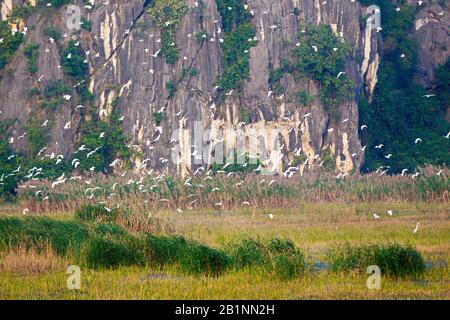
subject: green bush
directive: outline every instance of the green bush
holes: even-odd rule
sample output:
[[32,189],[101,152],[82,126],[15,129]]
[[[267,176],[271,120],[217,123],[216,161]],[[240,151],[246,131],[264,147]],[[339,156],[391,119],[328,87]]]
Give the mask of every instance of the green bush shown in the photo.
[[9,146],[8,139],[8,129],[11,124],[9,121],[2,121],[0,124],[0,198],[6,198],[11,199],[16,193],[16,189],[21,179],[21,175],[19,174],[11,173],[16,170],[17,170],[21,163],[21,158],[19,155],[12,158],[9,157],[15,153]]
[[38,57],[39,44],[33,43],[26,45],[24,49],[24,53],[27,58],[28,62],[28,71],[32,74],[33,74],[37,73],[38,69],[37,61]]
[[49,80],[44,89],[44,95],[46,99],[57,97],[61,98],[64,94],[67,94],[71,92],[71,88],[67,85],[65,84],[63,80]]
[[227,247],[227,251],[230,255],[234,266],[238,268],[243,268],[243,267],[263,265],[267,263],[266,249],[262,243],[256,240],[250,239],[245,239],[239,243],[235,244],[231,244]]
[[46,146],[50,138],[48,130],[44,127],[42,127],[41,122],[38,117],[32,115],[28,120],[25,130],[27,134],[25,137],[26,144],[28,149],[28,155],[30,159],[35,157],[42,148]]
[[350,46],[333,34],[330,26],[326,25],[314,26],[316,25],[308,25],[304,32],[298,32],[299,44],[293,51],[293,61],[289,62],[289,70],[297,76],[302,77],[308,77],[317,81],[320,85],[320,96],[323,103],[328,110],[335,109],[340,102],[351,97],[355,85],[344,75],[337,77],[339,73],[345,71],[345,63],[350,52]]
[[222,252],[197,243],[193,241],[187,241],[184,237],[176,236],[168,236],[170,237],[150,235],[146,239],[147,253],[151,264],[162,266],[174,264],[182,273],[195,275],[202,274],[210,276],[217,276],[228,267],[230,261],[227,255]]
[[85,53],[79,44],[77,47],[75,40],[70,40],[67,45],[67,46],[61,53],[61,63],[63,70],[65,74],[72,77],[78,81],[85,79],[88,75],[88,64],[84,62],[86,58]]
[[277,277],[283,280],[289,280],[296,277],[304,272],[306,264],[304,257],[300,252],[289,254],[280,254],[273,256],[273,263],[274,271]]
[[181,22],[182,19],[187,11],[187,6],[184,0],[155,0],[150,7],[146,9],[147,12],[156,26],[162,29],[161,37],[162,43],[161,53],[165,57],[168,64],[173,64],[178,60],[179,50],[175,45],[176,40],[175,36],[177,27]]
[[195,242],[191,242],[182,249],[179,257],[178,266],[180,271],[187,274],[192,274],[196,275],[203,274],[210,276],[217,276],[227,269],[230,264],[230,259],[225,253]]
[[188,243],[184,237],[178,236],[167,236],[169,237],[161,236],[149,235],[146,242],[150,263],[162,266],[168,264],[172,264],[178,261],[179,255],[181,251],[185,249],[188,245]]
[[[97,118],[84,122],[81,128],[81,137],[78,143],[78,146],[86,145],[86,151],[80,151],[73,157],[80,159],[80,164],[79,168],[82,170],[90,170],[90,168],[94,167],[96,172],[108,172],[112,169],[108,165],[117,158],[124,159],[128,159],[131,154],[129,149],[127,146],[127,137],[124,135],[122,126],[116,114],[111,115],[107,121],[103,121]],[[88,153],[97,149],[97,151],[88,158],[87,157]],[[103,132],[105,137],[99,137]]]
[[0,38],[3,38],[3,42],[0,45],[0,70],[2,70],[10,61],[13,57],[20,45],[24,41],[24,36],[21,32],[16,32],[13,36],[11,30],[8,24],[8,21],[0,21]]
[[81,221],[98,221],[96,220],[105,221],[115,221],[118,216],[118,210],[114,209],[110,212],[107,211],[103,205],[97,204],[96,205],[90,204],[84,204],[76,209],[74,215],[75,219]]
[[222,18],[222,26],[224,33],[224,42],[222,43],[223,57],[224,59],[222,72],[217,83],[221,88],[222,91],[227,91],[241,87],[244,82],[249,78],[250,69],[249,60],[249,53],[244,53],[257,44],[254,39],[256,31],[250,21],[252,17],[244,7],[244,1],[240,0],[216,0],[218,10]]
[[283,280],[288,280],[300,275],[306,269],[306,264],[304,256],[299,249],[297,249],[291,240],[277,238],[273,238],[264,243],[251,239],[245,239],[238,243],[227,245],[225,251],[229,254],[232,265],[236,268],[240,269],[246,267],[256,267],[269,272],[273,272],[277,277]]
[[425,264],[423,259],[419,252],[410,246],[402,246],[398,244],[391,244],[387,245],[372,245],[353,247],[349,245],[342,247],[335,248],[328,253],[328,258],[333,271],[348,270],[354,270],[362,272],[366,272],[367,266],[376,265],[381,269],[382,274],[393,276],[415,276],[423,273],[425,269]]
[[89,228],[82,223],[70,221],[60,221],[48,218],[40,218],[28,217],[24,219],[14,218],[0,218],[0,243],[2,248],[7,247],[23,245],[37,249],[41,249],[48,244],[54,249],[57,254],[64,255],[70,250],[74,252],[78,252],[82,243],[89,237]]
[[61,34],[56,28],[50,27],[45,27],[43,30],[44,37],[45,36],[49,38],[53,38],[55,41],[59,41],[62,37]]
[[96,269],[103,268],[112,268],[120,266],[129,266],[133,265],[144,266],[146,263],[145,249],[140,240],[135,238],[129,237],[114,238],[112,237],[96,237],[90,238],[83,249],[83,260],[88,267]]

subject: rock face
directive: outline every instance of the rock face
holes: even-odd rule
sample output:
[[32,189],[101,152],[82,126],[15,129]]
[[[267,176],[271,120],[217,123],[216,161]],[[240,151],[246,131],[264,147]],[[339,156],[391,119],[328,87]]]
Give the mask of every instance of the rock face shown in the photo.
[[[174,65],[166,64],[166,58],[154,54],[161,48],[161,30],[154,25],[144,8],[153,1],[135,0],[126,1],[110,0],[104,3],[99,0],[92,10],[86,9],[81,1],[77,1],[84,15],[92,24],[90,31],[82,30],[78,36],[82,48],[89,52],[88,59],[90,74],[89,90],[95,95],[95,105],[101,117],[106,117],[115,109],[124,117],[123,128],[138,156],[133,159],[137,171],[143,158],[151,158],[146,167],[184,175],[201,165],[193,154],[193,147],[207,149],[220,139],[212,134],[202,141],[196,141],[195,129],[199,122],[204,130],[212,128],[224,133],[226,129],[241,128],[250,139],[261,128],[277,130],[278,149],[270,141],[262,139],[257,143],[266,145],[267,153],[260,157],[277,172],[282,172],[297,155],[302,155],[301,173],[307,173],[314,163],[320,163],[319,156],[323,150],[330,150],[335,160],[337,171],[346,172],[360,168],[364,160],[364,153],[358,135],[358,115],[357,98],[364,93],[370,96],[376,84],[381,36],[371,25],[361,25],[362,18],[371,14],[356,1],[350,0],[253,0],[247,2],[253,13],[252,24],[256,27],[257,44],[250,51],[250,77],[239,94],[231,94],[223,101],[218,101],[215,92],[215,83],[222,71],[222,57],[220,25],[221,18],[214,0],[205,0],[202,17],[194,9],[198,3],[193,0],[186,0],[188,10],[176,32],[176,46],[180,49],[179,60]],[[316,97],[311,105],[304,107],[273,94],[269,79],[270,70],[277,69],[288,53],[284,43],[295,43],[297,31],[307,24],[327,24],[352,47],[352,56],[347,60],[345,72],[356,85],[355,98],[338,106],[340,118],[336,119],[327,112],[318,97],[318,85],[312,81],[297,80],[287,76],[282,79],[286,97],[294,96],[301,89]],[[23,24],[28,26],[27,39],[40,44],[38,64],[39,71],[33,76],[29,75],[22,45],[11,63],[1,72],[0,91],[0,119],[18,119],[10,132],[12,136],[21,136],[29,116],[34,112],[39,112],[36,102],[26,94],[33,85],[42,88],[51,80],[66,78],[61,68],[59,47],[45,36],[42,30],[50,25],[68,35],[60,41],[65,44],[72,37],[66,25],[63,8],[50,17],[39,10]],[[415,33],[421,44],[418,67],[418,78],[426,87],[432,84],[434,67],[448,58],[449,11],[437,5],[423,7],[417,17]],[[55,114],[47,152],[62,154],[67,158],[73,153],[79,133],[80,112],[68,104],[59,106]],[[20,5],[23,1],[0,1],[2,19],[8,15],[14,5]],[[242,126],[239,115],[243,108],[248,111],[249,123]],[[161,161],[172,157],[174,150],[181,159],[179,163]],[[155,113],[164,109],[164,117],[159,125],[155,120]],[[169,82],[177,83],[176,92],[172,95],[166,87]],[[206,31],[208,39],[199,42],[194,35]],[[196,70],[195,75],[181,76],[184,70]],[[14,148],[23,148],[23,142],[15,139]],[[160,138],[155,140],[155,134],[162,131]],[[216,112],[211,112],[214,105],[218,106]],[[71,128],[63,129],[69,121]]]
[[416,17],[414,34],[418,40],[419,46],[416,81],[427,88],[432,87],[435,76],[435,66],[445,63],[450,55],[450,15],[448,9],[450,6],[450,1],[447,1],[441,5],[437,4],[433,4],[420,10]]

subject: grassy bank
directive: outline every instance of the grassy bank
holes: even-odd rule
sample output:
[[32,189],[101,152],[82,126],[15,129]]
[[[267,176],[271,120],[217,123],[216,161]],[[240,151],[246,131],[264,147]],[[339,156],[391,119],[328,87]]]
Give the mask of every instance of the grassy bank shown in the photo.
[[[83,248],[94,239],[95,246],[90,248],[95,258],[84,255],[61,254],[45,247],[28,253],[15,249],[3,250],[0,266],[3,288],[0,298],[31,298],[35,299],[68,298],[96,299],[101,298],[126,298],[191,299],[214,298],[234,299],[249,298],[261,299],[334,298],[434,298],[448,299],[449,274],[446,265],[449,258],[449,225],[446,204],[373,204],[369,207],[332,204],[304,204],[302,208],[282,211],[257,210],[255,214],[251,210],[216,212],[206,211],[198,212],[188,211],[181,214],[166,212],[161,214],[160,219],[168,219],[172,226],[172,232],[157,231],[151,235],[118,226],[113,235],[104,230],[112,222],[90,221],[76,221],[73,214],[53,215],[58,222],[80,225],[87,230],[88,239],[79,247]],[[138,241],[134,249],[142,254],[128,256],[119,250],[120,257],[133,263],[109,265],[113,249],[124,235]],[[64,271],[68,265],[81,263],[82,289],[78,292],[71,292],[64,287],[68,276]],[[368,290],[366,284],[365,264],[382,264],[382,290]],[[416,234],[412,232],[418,220],[421,226]],[[48,261],[52,264],[44,267],[35,261]],[[14,260],[32,266],[19,268]],[[370,210],[377,212],[382,218],[374,219]],[[317,262],[329,264],[319,268]],[[385,212],[393,209],[393,217]],[[92,261],[101,261],[99,265],[92,265]],[[405,275],[396,271],[409,270]],[[333,255],[339,247],[341,253]],[[43,255],[52,259],[42,259]]]

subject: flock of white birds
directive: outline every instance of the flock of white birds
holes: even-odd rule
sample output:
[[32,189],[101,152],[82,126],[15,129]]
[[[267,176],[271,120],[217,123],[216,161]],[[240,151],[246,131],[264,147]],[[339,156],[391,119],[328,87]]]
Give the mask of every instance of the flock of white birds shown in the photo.
[[[93,179],[82,175],[69,177],[63,174],[52,182],[51,188],[55,189],[69,181],[77,180],[84,183],[88,186],[85,190],[85,196],[91,200],[95,198],[96,191],[102,189],[98,186],[91,186]],[[30,169],[25,177],[26,183],[22,184],[19,188],[37,188],[33,185],[33,181],[39,180],[39,176],[43,175],[43,168],[34,167]],[[145,192],[157,187],[158,183],[163,181],[164,175],[157,172],[153,180],[156,183],[147,190],[143,183],[143,177],[139,180],[129,179],[126,184],[134,184],[138,187],[140,191]],[[41,160],[47,158],[55,160],[55,165],[60,165],[65,157],[61,154],[56,155],[55,153],[43,154],[47,150],[46,146],[37,153]],[[212,179],[212,170],[204,167],[199,167],[193,174],[193,176],[203,175],[204,180]],[[288,169],[282,175],[286,178],[292,178],[299,170],[299,166],[292,166],[292,160]],[[148,141],[147,145],[155,143],[160,139],[163,132],[162,126],[158,126],[152,139]],[[86,155],[88,159],[100,150],[100,148],[89,150],[84,144],[75,151],[76,154],[81,151],[89,151]],[[142,161],[140,169],[145,171],[148,176],[152,176],[154,172],[153,169],[147,171],[146,169],[151,160],[149,157]],[[209,41],[216,41],[216,34],[221,44],[224,40],[220,37],[221,31],[218,19],[213,22],[218,26],[214,36]],[[6,175],[4,173],[0,178],[0,183],[12,176],[17,175],[21,169],[21,165],[17,169]],[[39,190],[35,193],[35,197],[43,201],[49,200],[49,196],[43,196],[43,190]],[[218,173],[226,174],[227,178],[237,173],[223,171],[232,163],[226,163]],[[145,53],[157,60],[162,49],[157,50],[155,53],[150,53],[150,49],[145,49]],[[381,176],[389,172],[390,166],[382,166],[376,171]],[[192,177],[188,177],[183,184],[187,187],[203,187],[200,185],[192,185]],[[27,133],[24,133],[15,139],[13,136],[9,138],[9,143],[12,144],[24,138]],[[81,163],[79,158],[74,158],[71,163],[73,169],[76,169]],[[100,58],[100,53],[85,51],[86,55],[96,58]],[[266,179],[261,179],[260,184],[267,183],[268,187],[277,182],[277,180],[271,180],[267,182]],[[120,164],[121,160],[117,159],[109,164],[110,167],[115,168]],[[335,178],[341,179],[346,177],[348,173],[340,172]],[[71,121],[64,124],[64,130],[71,130]],[[86,5],[85,8],[89,10],[93,8],[95,0],[90,0],[91,5]],[[269,30],[275,30],[281,28],[275,24],[269,26]],[[70,95],[63,95],[64,101],[70,101],[73,97]],[[161,157],[158,161],[163,164],[167,164],[169,160]],[[105,210],[110,211],[114,209],[107,207],[105,201],[98,202],[104,205]],[[216,109],[216,105],[213,102],[210,107],[212,115]],[[411,144],[422,143],[422,138],[418,137]],[[296,156],[300,155],[302,149],[298,148],[293,152]],[[223,206],[222,201],[212,204],[217,208]],[[259,165],[254,171],[256,173],[261,172],[263,166]],[[250,11],[253,16],[254,12],[249,5],[245,5],[245,9]],[[385,144],[378,144],[374,149],[383,149]],[[343,70],[335,76],[338,78],[346,74]],[[301,117],[305,120],[313,114],[307,113]],[[386,154],[384,158],[389,159],[396,156],[392,154]],[[274,98],[283,102],[284,94]],[[99,136],[100,139],[105,139],[106,132],[102,132]],[[36,82],[44,81],[45,75],[41,75]],[[360,130],[368,130],[368,125],[361,125]],[[420,173],[416,172],[411,175],[412,179],[418,177]],[[241,206],[250,206],[250,201],[244,201]],[[224,95],[231,96],[234,94],[234,90],[231,90]],[[236,182],[236,186],[239,187],[243,185],[245,181]],[[112,187],[113,192],[119,184],[119,182],[115,182]],[[30,213],[29,209],[25,208],[22,213],[25,215]],[[403,169],[401,176],[407,175],[408,169]],[[434,97],[436,94],[426,94],[424,98]],[[42,127],[48,126],[48,119],[42,123]],[[26,36],[28,28],[24,27],[22,33]],[[19,31],[14,27],[11,31],[13,35]],[[374,219],[380,219],[380,215],[373,213]],[[198,199],[194,199],[188,206],[193,206]],[[420,224],[417,223],[413,233],[417,232]],[[214,187],[211,192],[220,191],[219,187]],[[391,217],[394,212],[388,209],[387,214]],[[76,110],[82,109],[84,105],[77,105]],[[55,39],[49,37],[49,43],[54,43]],[[274,94],[270,90],[266,97],[270,97]],[[318,51],[318,46],[312,46],[313,51]],[[177,208],[177,213],[183,213],[182,208]],[[268,218],[272,220],[275,216],[269,213]],[[211,94],[221,87],[217,86],[212,90]],[[360,152],[365,152],[367,146],[363,146]],[[241,122],[238,127],[245,126],[247,123]],[[444,138],[449,140],[450,136],[450,131]],[[435,174],[439,176],[444,171],[440,170]],[[160,202],[168,202],[169,200],[161,198]],[[123,172],[120,176],[125,177],[128,172]],[[351,119],[345,119],[341,122],[344,124]],[[308,164],[309,158],[302,163],[304,165]],[[248,40],[251,41],[258,41],[257,37]],[[112,193],[107,198],[112,198],[116,195]],[[314,159],[319,159],[321,155],[315,155]],[[79,46],[81,42],[77,41],[74,46]],[[66,38],[69,36],[66,32],[62,37]],[[69,54],[66,58],[71,59],[73,55]],[[74,86],[77,87],[85,81],[82,81]],[[184,113],[180,111],[176,116],[180,116]],[[331,128],[327,131],[331,133],[335,130]],[[196,157],[196,149],[191,155]],[[91,167],[89,171],[95,171],[95,167]],[[320,167],[325,162],[321,161],[318,165]],[[8,159],[16,157],[13,153]],[[156,42],[161,44],[161,39],[157,39]],[[165,112],[163,107],[158,113]],[[406,58],[405,54],[401,54],[401,58]],[[86,58],[83,63],[90,63]],[[49,53],[50,49],[46,48],[45,52]],[[191,38],[193,34],[188,34],[187,37]],[[350,156],[354,157],[358,155],[354,153]],[[51,2],[46,5],[51,8]],[[0,44],[4,39],[0,37]],[[243,168],[249,164],[242,164]],[[195,2],[195,6],[198,7],[198,2]],[[423,1],[418,1],[420,6]],[[103,4],[108,6],[108,1]],[[400,7],[395,10],[400,12]],[[118,120],[123,121],[123,116]],[[233,10],[230,6],[227,10]],[[151,74],[156,71],[150,70]],[[382,29],[378,27],[377,32]],[[242,53],[247,54],[248,50]],[[104,109],[99,112],[106,112]],[[130,28],[126,33],[130,33]],[[115,208],[119,208],[118,203]],[[343,37],[342,31],[340,36]],[[294,130],[293,126],[290,131]],[[326,4],[325,0],[322,4]],[[267,10],[264,14],[268,14]],[[184,60],[188,59],[184,56]],[[191,146],[195,149],[195,145]]]

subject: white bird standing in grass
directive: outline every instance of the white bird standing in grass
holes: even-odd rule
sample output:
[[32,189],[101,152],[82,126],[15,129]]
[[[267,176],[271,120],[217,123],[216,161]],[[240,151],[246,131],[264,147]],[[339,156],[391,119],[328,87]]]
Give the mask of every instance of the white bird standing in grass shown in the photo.
[[415,229],[413,230],[413,234],[414,234],[418,231],[420,223],[418,222],[417,221]]

